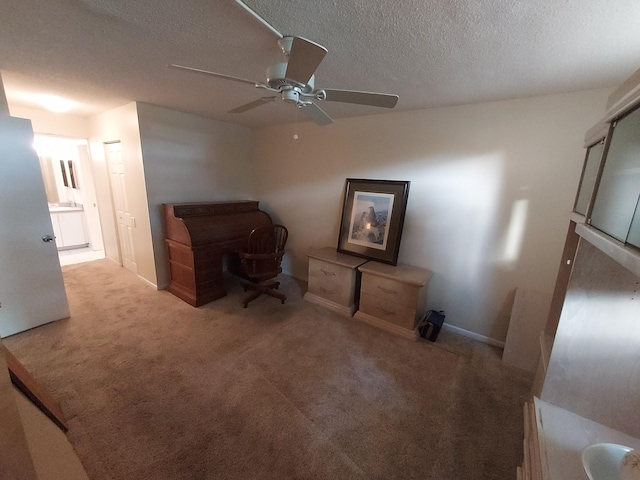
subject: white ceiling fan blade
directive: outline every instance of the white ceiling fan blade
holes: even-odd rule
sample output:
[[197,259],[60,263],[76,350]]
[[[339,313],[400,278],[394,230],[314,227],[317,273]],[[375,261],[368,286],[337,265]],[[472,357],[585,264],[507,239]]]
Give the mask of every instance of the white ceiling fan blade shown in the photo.
[[303,113],[313,120],[317,125],[323,126],[331,124],[333,121],[320,107],[313,103],[308,103],[310,104],[300,107],[299,107]]
[[259,22],[265,26],[273,33],[279,38],[283,38],[283,35],[265,20],[261,17],[252,9],[248,6],[241,0],[235,0],[238,5],[239,5],[255,18]]
[[339,102],[365,105],[388,108],[392,108],[395,107],[399,99],[398,95],[346,90],[327,89],[317,90],[316,96],[319,100]]
[[303,85],[307,84],[327,53],[327,49],[316,43],[301,37],[294,37],[291,45],[286,72],[286,78],[294,81]]
[[169,64],[168,67],[176,69],[212,76],[225,79],[243,83],[250,84],[256,87],[260,86],[262,83],[250,80],[232,76],[213,72],[190,67],[173,64]]
[[226,113],[242,113],[267,103],[276,101],[277,97],[274,96],[270,97],[264,97],[241,106],[231,110]]

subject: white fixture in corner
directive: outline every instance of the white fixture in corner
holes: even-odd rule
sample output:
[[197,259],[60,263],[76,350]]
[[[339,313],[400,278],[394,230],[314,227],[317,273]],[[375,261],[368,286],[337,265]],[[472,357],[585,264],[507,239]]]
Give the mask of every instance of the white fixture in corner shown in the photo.
[[640,480],[640,450],[632,450],[623,457],[622,462],[622,467],[621,471],[622,475],[622,480]]
[[590,480],[631,480],[640,479],[638,476],[628,476],[634,475],[632,471],[625,467],[624,477],[623,475],[623,459],[625,459],[625,464],[632,463],[626,461],[626,457],[631,451],[635,455],[638,453],[631,448],[621,445],[609,443],[598,443],[587,446],[582,453],[582,460],[583,466]]

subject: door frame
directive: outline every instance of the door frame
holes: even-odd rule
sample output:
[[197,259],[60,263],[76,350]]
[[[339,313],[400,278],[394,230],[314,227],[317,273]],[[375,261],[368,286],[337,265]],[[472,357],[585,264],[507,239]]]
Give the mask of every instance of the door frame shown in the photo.
[[[110,155],[108,150],[110,145],[120,144],[120,155],[122,156],[122,140],[103,141],[104,156],[108,174],[108,182],[110,193],[112,217],[116,231],[116,237],[118,252],[118,261],[119,265],[137,274],[137,265],[135,261],[135,252],[132,242],[131,249],[134,254],[133,261],[127,259],[123,253],[123,249],[120,225],[118,217],[118,207],[114,190],[112,165],[110,159]],[[126,182],[122,184],[123,194],[127,197]],[[122,158],[122,168],[126,177],[126,168],[124,160]]]

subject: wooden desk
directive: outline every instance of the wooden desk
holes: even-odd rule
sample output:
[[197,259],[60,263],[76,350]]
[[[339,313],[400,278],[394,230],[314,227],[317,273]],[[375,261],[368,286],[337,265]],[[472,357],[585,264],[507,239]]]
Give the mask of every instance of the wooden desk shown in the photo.
[[249,234],[254,228],[272,223],[270,216],[264,211],[259,210],[257,201],[235,201],[231,202],[164,204],[166,237],[165,242],[168,248],[171,279],[168,290],[186,302],[197,307],[226,295],[223,274],[223,256],[245,247]]

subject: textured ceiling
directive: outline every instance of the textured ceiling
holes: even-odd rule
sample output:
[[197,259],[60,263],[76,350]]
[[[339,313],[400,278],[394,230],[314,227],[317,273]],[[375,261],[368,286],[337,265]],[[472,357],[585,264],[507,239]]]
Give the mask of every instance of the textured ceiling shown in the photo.
[[[640,66],[640,0],[405,0],[397,2],[382,0],[246,0],[247,4],[281,32],[305,37],[325,46],[329,52],[316,72],[316,87],[352,89],[397,94],[401,97],[395,110],[324,102],[321,107],[335,119],[346,117],[557,93],[618,85]],[[283,60],[274,35],[231,0],[0,0],[0,66],[10,104],[32,105],[36,94],[52,93],[79,102],[72,114],[89,115],[137,100],[252,127],[296,121],[297,109],[281,102],[267,104],[244,114],[227,114],[229,110],[266,94],[246,84],[169,69],[165,65],[175,63],[263,82],[268,64]]]

